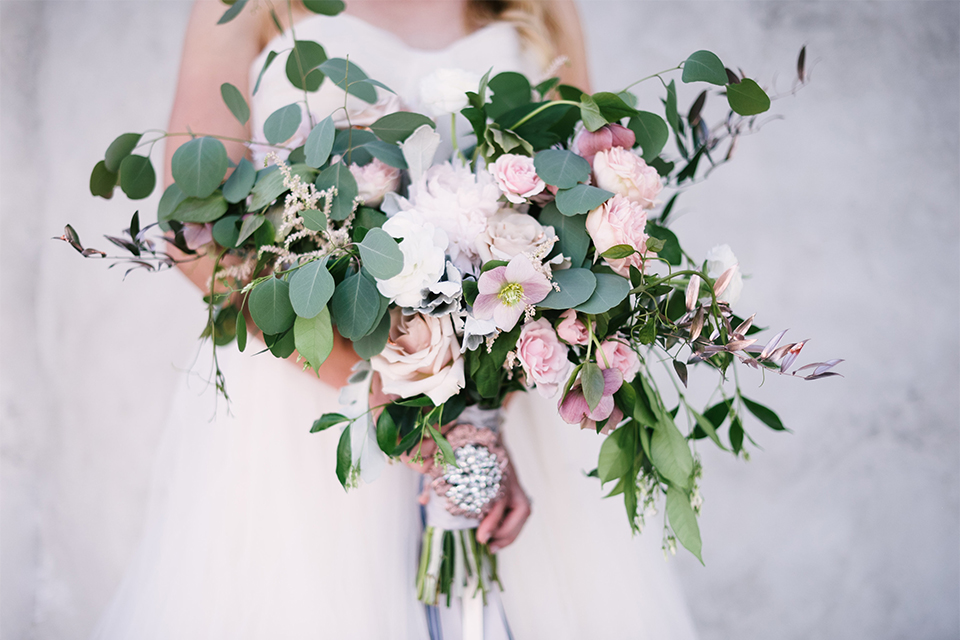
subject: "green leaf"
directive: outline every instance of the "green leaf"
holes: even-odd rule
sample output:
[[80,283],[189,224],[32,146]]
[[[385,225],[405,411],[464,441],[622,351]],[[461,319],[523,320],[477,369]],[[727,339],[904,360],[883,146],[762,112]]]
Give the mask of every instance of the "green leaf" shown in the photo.
[[245,125],[249,119],[250,111],[246,101],[239,89],[230,83],[223,83],[221,86],[221,95],[224,102],[233,115],[237,118],[241,125]]
[[630,473],[636,452],[637,442],[636,424],[631,422],[613,431],[604,441],[600,450],[598,462],[598,474],[602,484]]
[[338,479],[346,491],[348,488],[348,482],[352,463],[351,440],[350,435],[351,427],[348,426],[342,433],[337,448],[337,457],[336,472]]
[[667,86],[667,97],[665,103],[665,109],[666,119],[678,138],[680,137],[679,130],[679,116],[677,108],[677,98],[675,82],[676,81],[672,80]]
[[267,69],[275,59],[278,55],[275,51],[270,51],[267,56],[263,65],[260,71],[252,92],[252,96],[256,94],[263,76]]
[[591,410],[595,410],[601,401],[605,384],[603,375],[601,370],[597,364],[588,362],[583,365],[580,376],[583,393],[588,405]]
[[752,79],[743,79],[737,84],[730,84],[726,85],[727,98],[731,109],[736,113],[743,116],[757,115],[768,110],[771,104],[770,99],[760,86]]
[[268,221],[264,215],[249,215],[242,222],[236,242],[237,246],[241,245],[259,229],[263,225]]
[[251,316],[256,325],[266,334],[277,335],[286,331],[293,325],[296,315],[290,301],[289,286],[287,282],[277,278],[271,278],[254,287],[250,294],[248,302]]
[[332,116],[328,116],[315,126],[311,131],[306,141],[304,150],[306,164],[314,168],[320,168],[328,159],[333,146],[335,135],[335,128]]
[[666,506],[667,516],[670,525],[676,535],[678,541],[703,563],[701,552],[702,544],[696,515],[691,507],[689,495],[684,491],[674,486],[670,486],[667,491]]
[[295,350],[295,338],[292,326],[288,330],[276,335],[263,333],[263,340],[270,351],[276,358],[285,359],[291,356]]
[[172,176],[185,195],[196,198],[205,198],[210,195],[220,186],[229,165],[226,150],[220,141],[211,137],[201,137],[189,141],[178,148],[172,157],[171,166]]
[[326,260],[318,259],[301,266],[291,274],[289,282],[289,296],[292,307],[297,316],[305,318],[313,318],[323,311],[335,290],[335,283],[326,266]]
[[95,166],[91,174],[89,186],[92,195],[102,197],[106,199],[111,198],[119,177],[117,173],[109,171],[106,167],[105,161],[99,161]]
[[602,114],[599,107],[593,99],[588,94],[582,94],[580,100],[580,107],[581,117],[585,128],[591,132],[595,132],[607,124],[607,121]]
[[642,344],[649,345],[655,341],[656,335],[656,322],[655,318],[650,318],[641,328],[636,339]]
[[468,305],[473,306],[476,298],[479,292],[478,289],[478,283],[474,280],[462,280],[462,288],[464,299]]
[[246,158],[242,158],[237,166],[224,184],[222,189],[223,195],[227,202],[234,204],[238,203],[246,199],[254,185],[256,181],[257,174],[256,170],[253,166]]
[[168,186],[161,197],[158,207],[158,220],[161,224],[165,224],[167,220],[169,220],[176,209],[186,198],[186,197],[174,181]]
[[612,247],[601,254],[602,257],[610,259],[623,259],[632,255],[637,252],[631,245],[625,244],[620,244]]
[[304,227],[313,231],[318,231],[325,230],[327,226],[327,220],[325,214],[321,211],[314,209],[300,211],[300,215],[303,220]]
[[556,196],[556,205],[560,212],[568,216],[587,213],[597,208],[614,196],[614,193],[595,187],[584,184],[578,184],[571,188],[559,190]]
[[732,451],[737,455],[742,450],[744,431],[739,417],[733,417],[729,431],[729,437]]
[[303,5],[311,11],[318,14],[330,16],[335,16],[342,12],[345,8],[345,3],[341,0],[303,0]]
[[571,259],[571,263],[574,268],[578,267],[583,263],[590,245],[590,239],[585,228],[585,216],[567,216],[562,214],[554,203],[550,203],[542,209],[539,218],[541,225],[552,226],[559,239],[558,248],[559,252]]
[[578,268],[571,268],[554,272],[552,281],[560,287],[559,291],[553,290],[540,302],[535,305],[538,307],[548,309],[570,309],[590,299],[597,285],[597,276],[588,269]]
[[747,398],[741,395],[741,398],[749,411],[758,419],[771,429],[779,431],[785,431],[787,430],[778,416],[774,411],[763,405]]
[[606,312],[621,303],[627,296],[631,288],[629,281],[617,275],[604,273],[597,273],[596,278],[596,286],[594,291],[587,301],[575,306],[576,311],[594,315]]
[[367,335],[373,327],[373,323],[376,321],[380,303],[380,296],[375,285],[362,273],[358,273],[344,279],[336,288],[331,303],[333,318],[341,335],[352,340],[357,340]]
[[275,111],[264,121],[263,131],[266,141],[272,144],[279,144],[288,140],[296,133],[302,120],[302,112],[299,104],[293,103],[280,108]]
[[391,456],[397,447],[399,430],[394,420],[388,411],[385,408],[381,413],[376,424],[376,429],[377,443],[382,452]]
[[444,436],[434,427],[428,425],[428,432],[438,447],[442,454],[444,464],[456,467],[456,459],[452,447]]
[[232,5],[228,8],[218,21],[218,25],[227,23],[233,20],[237,16],[238,16],[245,6],[248,0],[235,0]]
[[728,80],[725,68],[719,57],[710,51],[700,50],[690,55],[684,63],[681,80],[685,83],[689,83],[701,81],[721,86],[727,84]]
[[538,152],[534,158],[534,163],[538,176],[548,184],[556,186],[561,189],[569,189],[589,179],[591,169],[589,163],[581,157],[570,151],[555,149],[550,149]]
[[247,336],[246,320],[243,313],[238,313],[236,324],[236,337],[239,352],[244,352],[246,346],[248,335]]
[[392,167],[403,170],[408,168],[406,161],[400,148],[395,144],[390,144],[377,139],[364,144],[360,147],[368,152],[382,162]]
[[333,350],[334,338],[329,310],[325,306],[320,313],[311,318],[298,316],[294,323],[294,335],[296,349],[311,368],[317,371]]
[[321,45],[313,41],[303,41],[297,40],[286,61],[285,70],[288,79],[295,88],[311,92],[317,91],[325,78],[324,72],[319,68],[327,59],[325,51]]
[[112,173],[118,173],[123,160],[133,152],[141,138],[143,134],[131,133],[125,133],[117,137],[109,146],[106,151],[104,161],[107,170]]
[[688,405],[688,409],[693,415],[697,424],[715,443],[719,448],[726,450],[726,447],[722,444],[716,431],[711,421],[706,418]]
[[220,245],[226,248],[233,249],[238,246],[239,231],[237,225],[240,219],[239,215],[232,215],[221,218],[213,225],[212,234],[213,239]]
[[382,229],[375,228],[368,231],[363,240],[358,246],[364,268],[377,279],[384,280],[397,276],[403,269],[404,259],[396,240]]
[[142,199],[148,197],[152,192],[156,184],[156,175],[151,162],[149,158],[138,155],[127,155],[120,164],[120,187],[130,199]]
[[349,418],[339,413],[325,413],[317,420],[313,424],[311,428],[310,433],[320,432],[338,424],[349,422]]
[[382,141],[393,144],[405,141],[420,126],[427,125],[435,129],[436,125],[433,120],[421,114],[409,112],[396,112],[382,117],[371,125],[371,129]]
[[215,193],[204,198],[185,198],[170,215],[168,219],[183,222],[205,223],[214,221],[220,218],[228,209],[228,204],[221,194]]
[[391,319],[389,313],[385,313],[381,318],[376,328],[369,334],[353,342],[354,351],[363,359],[368,360],[374,356],[380,354],[386,345],[388,339],[391,326]]
[[332,186],[337,188],[338,193],[334,199],[330,214],[331,218],[336,221],[344,220],[352,213],[354,200],[359,193],[356,181],[349,169],[343,162],[339,161],[321,172],[316,180],[316,188],[320,191],[328,189]]
[[355,64],[344,58],[333,58],[322,63],[319,67],[335,84],[349,93],[371,104],[378,102],[375,88],[367,83],[359,83],[359,81],[367,79],[367,75]]
[[[248,206],[248,211],[256,211],[264,208],[269,205],[287,190],[283,183],[283,175],[275,165],[258,172],[256,182],[251,192],[252,197]],[[290,166],[291,174],[298,176],[304,181],[312,181],[315,176],[315,171],[306,165],[297,164]]]
[[652,222],[648,222],[645,230],[648,235],[661,240],[664,242],[664,246],[657,254],[671,265],[676,266],[680,265],[682,261],[682,252],[676,235],[667,228]]
[[513,109],[530,103],[532,97],[531,86],[528,79],[524,75],[514,72],[502,72],[490,79],[488,85],[493,92],[490,104],[486,108],[487,115],[495,120]]
[[688,489],[692,486],[693,459],[687,441],[667,413],[661,412],[660,419],[654,427],[654,432],[651,441],[651,458],[659,473],[673,485],[681,488]]
[[626,103],[619,95],[609,92],[600,92],[592,95],[591,97],[593,101],[597,106],[603,118],[609,122],[619,122],[622,118],[634,116],[638,111]]
[[666,122],[659,116],[653,113],[645,111],[640,111],[629,120],[627,126],[635,135],[637,144],[641,147],[643,160],[649,163],[660,154],[669,138],[669,129]]

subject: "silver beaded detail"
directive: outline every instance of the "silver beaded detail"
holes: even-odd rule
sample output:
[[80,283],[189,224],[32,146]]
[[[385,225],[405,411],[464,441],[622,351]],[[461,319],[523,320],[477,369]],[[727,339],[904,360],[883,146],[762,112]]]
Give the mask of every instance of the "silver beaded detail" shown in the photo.
[[456,506],[471,515],[479,516],[487,505],[498,497],[502,474],[496,455],[490,452],[486,446],[467,444],[455,450],[454,454],[458,467],[448,466],[443,478],[450,487],[445,494]]

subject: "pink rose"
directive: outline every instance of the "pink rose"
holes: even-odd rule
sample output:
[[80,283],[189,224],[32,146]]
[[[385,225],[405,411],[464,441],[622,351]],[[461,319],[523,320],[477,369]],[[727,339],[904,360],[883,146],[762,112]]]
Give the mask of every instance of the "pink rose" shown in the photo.
[[535,383],[538,391],[544,398],[555,395],[560,386],[564,384],[569,376],[573,365],[567,358],[568,348],[560,342],[555,331],[548,320],[542,318],[536,321],[529,322],[522,327],[517,346],[517,355],[529,383]]
[[639,358],[633,349],[628,346],[624,337],[619,334],[615,337],[601,342],[601,348],[605,357],[597,357],[597,364],[602,369],[606,369],[608,364],[621,372],[624,382],[632,382],[640,368]]
[[376,207],[381,203],[385,195],[389,192],[395,191],[399,185],[400,179],[400,171],[375,158],[363,167],[351,162],[349,169],[357,183],[359,196],[367,207]]
[[651,208],[655,203],[655,199],[662,189],[662,181],[656,170],[646,164],[643,160],[627,149],[614,147],[608,150],[598,152],[593,158],[593,172],[595,179],[595,186],[621,195],[645,208]]
[[625,149],[630,149],[634,147],[636,141],[635,134],[629,129],[618,124],[609,124],[592,133],[584,129],[577,137],[574,145],[578,153],[592,164],[595,154],[601,151],[606,151],[614,147],[621,147]]
[[497,184],[508,200],[516,204],[521,204],[527,199],[542,192],[546,185],[536,172],[533,159],[527,156],[511,154],[505,154],[496,160],[489,168]]
[[419,313],[407,316],[397,306],[390,310],[391,324],[388,341],[383,351],[371,359],[371,367],[381,375],[383,393],[396,394],[404,399],[425,393],[437,406],[458,393],[465,386],[464,363],[449,314],[439,317],[425,316]]
[[510,260],[519,254],[524,253],[532,255],[539,250],[542,256],[548,255],[557,238],[552,226],[543,226],[534,218],[528,214],[516,212],[510,209],[504,209],[488,219],[487,227],[476,239],[477,251],[483,262],[494,260]]
[[572,309],[568,309],[561,314],[561,321],[557,327],[557,333],[562,340],[572,345],[586,345],[589,341],[589,332],[583,322],[578,319],[577,312]]
[[633,265],[643,272],[643,258],[646,253],[646,213],[640,205],[620,195],[616,195],[605,203],[587,215],[586,228],[596,247],[598,253],[602,253],[614,246],[623,244],[628,245],[640,252],[621,259],[603,258],[615,272],[624,277],[629,277],[629,267]]

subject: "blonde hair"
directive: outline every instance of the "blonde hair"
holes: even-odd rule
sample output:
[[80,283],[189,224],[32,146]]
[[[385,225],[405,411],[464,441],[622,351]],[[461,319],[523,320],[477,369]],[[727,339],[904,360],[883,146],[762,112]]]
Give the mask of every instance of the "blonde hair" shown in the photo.
[[542,67],[546,68],[558,56],[559,25],[547,7],[547,3],[542,0],[469,0],[466,10],[466,17],[469,23],[481,25],[498,20],[510,22],[516,26],[525,43],[538,57]]

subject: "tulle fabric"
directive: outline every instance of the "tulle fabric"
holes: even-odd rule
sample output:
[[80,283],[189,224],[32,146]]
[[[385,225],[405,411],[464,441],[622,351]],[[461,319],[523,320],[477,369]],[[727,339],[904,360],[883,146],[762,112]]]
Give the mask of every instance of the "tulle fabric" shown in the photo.
[[[270,354],[250,355],[261,345],[251,339],[247,354],[230,346],[219,351],[232,402],[229,408],[203,380],[210,367],[208,348],[172,398],[168,422],[155,469],[153,495],[142,542],[115,597],[93,635],[96,640],[239,640],[319,638],[374,640],[424,640],[430,637],[426,609],[416,601],[414,587],[421,530],[417,474],[401,464],[388,465],[377,481],[345,494],[334,474],[338,429],[310,435],[309,425],[324,412],[337,410],[337,392]],[[601,438],[560,421],[555,403],[534,393],[515,397],[506,413],[503,431],[521,482],[533,500],[533,512],[518,540],[499,554],[503,605],[514,638],[687,640],[696,636],[674,574],[660,552],[659,521],[638,539],[630,536],[621,499],[602,500],[598,482],[583,475],[595,466]],[[498,23],[438,52],[412,50],[395,37],[349,16],[314,17],[297,24],[297,38],[322,41],[330,57],[349,55],[372,76],[397,89],[412,107],[418,79],[438,68],[517,70],[536,75],[514,29]],[[255,129],[275,108],[303,99],[283,78],[282,58],[272,65],[251,105]],[[332,110],[343,96],[321,90],[310,102],[315,111]],[[459,638],[454,612],[442,612],[445,640]],[[267,47],[279,50],[287,44],[283,36]],[[251,69],[258,74],[266,51]]]

